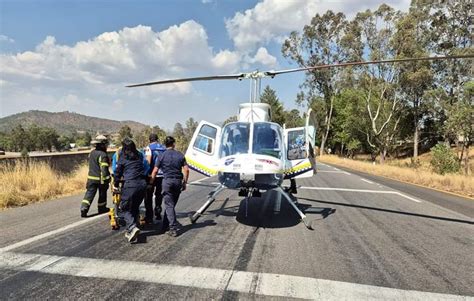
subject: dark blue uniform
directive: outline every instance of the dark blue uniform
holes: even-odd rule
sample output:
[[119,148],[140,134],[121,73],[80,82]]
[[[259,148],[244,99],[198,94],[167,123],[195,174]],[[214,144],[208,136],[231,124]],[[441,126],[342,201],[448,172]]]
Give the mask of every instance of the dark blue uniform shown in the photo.
[[146,184],[145,175],[146,173],[143,155],[140,152],[140,158],[137,160],[127,160],[124,155],[121,155],[116,165],[114,173],[114,183],[115,187],[118,187],[120,178],[123,182],[121,199],[119,208],[120,210],[120,214],[126,222],[126,227],[129,232],[135,227],[137,226],[137,222],[140,204],[145,196]]
[[183,179],[182,167],[186,165],[186,161],[183,154],[173,149],[167,149],[166,151],[159,155],[156,161],[155,166],[163,172],[162,194],[165,205],[165,213],[163,219],[163,230],[167,230],[168,226],[170,230],[177,230],[178,224],[176,218],[175,208],[181,192]]

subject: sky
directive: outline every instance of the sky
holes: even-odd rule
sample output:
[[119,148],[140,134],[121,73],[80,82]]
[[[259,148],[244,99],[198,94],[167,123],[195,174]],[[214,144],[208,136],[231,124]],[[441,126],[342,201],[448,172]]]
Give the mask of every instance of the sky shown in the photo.
[[[0,0],[0,117],[30,110],[67,111],[116,120],[132,120],[169,129],[177,122],[183,123],[189,118],[218,123],[237,113],[239,103],[249,101],[249,82],[235,80],[185,83],[139,88],[124,88],[128,84],[191,76],[230,74],[258,70],[275,70],[297,67],[281,55],[281,43],[293,31],[300,31],[316,13],[322,14],[329,9],[345,13],[350,19],[356,12],[368,9],[375,9],[383,2],[406,12],[410,0],[334,0],[330,1],[314,0],[167,0],[155,1],[147,0],[55,1]],[[300,85],[304,80],[304,74],[290,74],[262,80],[262,87],[270,85],[287,108],[297,108],[295,101]]]

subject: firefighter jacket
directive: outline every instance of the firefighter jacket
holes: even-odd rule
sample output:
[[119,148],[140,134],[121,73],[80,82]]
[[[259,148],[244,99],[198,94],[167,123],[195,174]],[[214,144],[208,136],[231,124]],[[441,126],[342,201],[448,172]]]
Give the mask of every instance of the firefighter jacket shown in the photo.
[[100,182],[100,184],[106,184],[110,183],[110,178],[109,165],[110,161],[106,152],[99,150],[92,150],[89,156],[89,167],[88,180],[91,181]]

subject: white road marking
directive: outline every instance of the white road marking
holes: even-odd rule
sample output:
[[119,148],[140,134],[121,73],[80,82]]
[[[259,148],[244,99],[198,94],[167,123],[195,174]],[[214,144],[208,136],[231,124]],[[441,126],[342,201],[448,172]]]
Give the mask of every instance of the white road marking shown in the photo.
[[395,300],[474,300],[471,296],[465,296],[406,290],[321,279],[288,275],[229,270],[199,267],[157,264],[131,261],[112,260],[33,254],[25,254],[6,252],[0,253],[0,267],[20,271],[30,271],[50,274],[80,277],[132,281],[217,290],[253,294],[263,296],[274,296],[286,298],[295,298],[329,300],[367,300],[372,299]]
[[352,175],[349,172],[337,170],[338,171],[326,170],[318,170],[318,173],[340,173],[348,175]]
[[301,186],[300,189],[317,190],[338,191],[356,192],[367,193],[391,194],[398,195],[412,201],[419,203],[423,202],[422,201],[406,195],[397,191],[376,190],[358,189],[341,188],[323,187],[311,187]]
[[2,248],[0,248],[0,252],[10,251],[14,249],[18,248],[36,241],[64,232],[68,230],[79,226],[96,220],[100,218],[105,218],[105,215],[101,214],[103,215],[98,215],[84,219],[82,220],[63,227],[38,235],[32,237]]
[[375,183],[366,179],[362,178],[361,179],[361,180],[367,183],[371,184],[375,184]]
[[[0,252],[4,252],[12,250],[29,244],[51,236],[53,236],[77,227],[91,222],[96,220],[100,218],[106,218],[106,215],[102,214],[103,215],[98,215],[86,218],[77,222],[73,223],[57,229],[41,234],[32,237],[10,245],[0,248]],[[191,184],[199,183],[201,181],[208,178],[205,177],[198,180],[190,183]]]

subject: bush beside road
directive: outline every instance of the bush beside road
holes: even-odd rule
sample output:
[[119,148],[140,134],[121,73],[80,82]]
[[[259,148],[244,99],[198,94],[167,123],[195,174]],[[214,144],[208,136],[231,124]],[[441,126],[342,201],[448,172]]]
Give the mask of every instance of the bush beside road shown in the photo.
[[50,167],[47,163],[41,162],[29,162],[23,161],[13,165],[0,166],[0,181],[2,184],[0,187],[0,210],[9,207],[23,206],[28,204],[74,194],[78,193],[84,190],[88,169],[86,165],[82,165],[69,174],[61,175]]
[[474,197],[474,177],[457,174],[449,174],[441,175],[419,168],[400,167],[387,164],[382,165],[373,163],[343,158],[333,155],[325,155],[317,158],[321,162],[326,163],[372,174],[406,182],[420,185],[448,192],[456,193],[465,196]]

